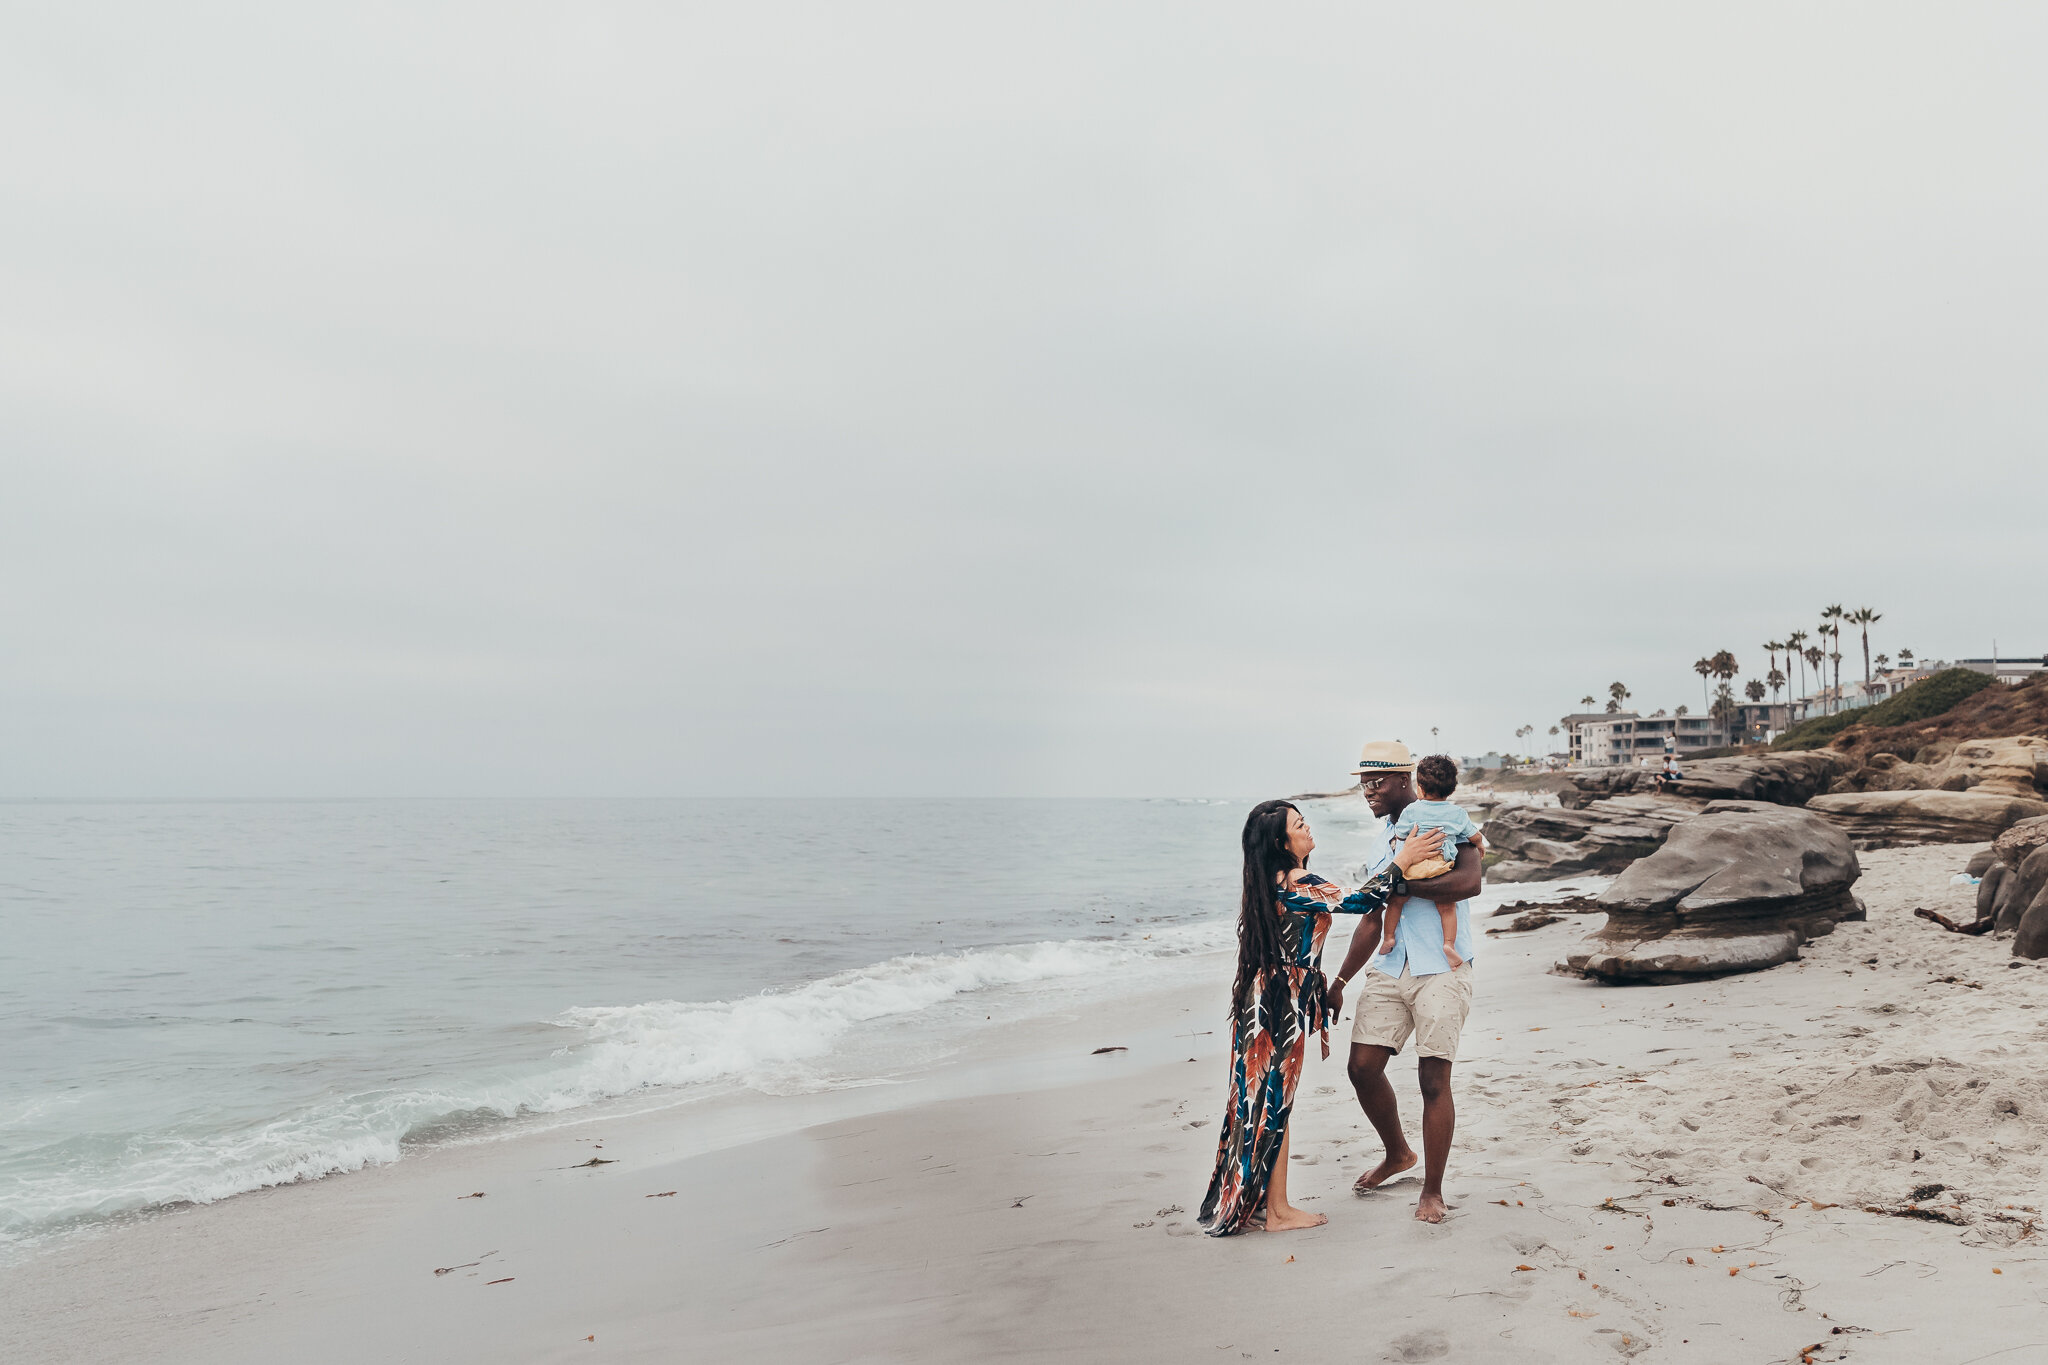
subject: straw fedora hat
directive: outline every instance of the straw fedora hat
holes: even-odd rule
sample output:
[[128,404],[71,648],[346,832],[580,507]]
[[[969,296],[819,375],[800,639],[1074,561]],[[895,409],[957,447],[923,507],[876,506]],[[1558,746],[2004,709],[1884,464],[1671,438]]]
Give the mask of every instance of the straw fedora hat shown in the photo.
[[1354,776],[1372,773],[1412,773],[1415,765],[1412,755],[1404,743],[1397,741],[1371,741],[1364,744],[1358,765],[1351,770]]

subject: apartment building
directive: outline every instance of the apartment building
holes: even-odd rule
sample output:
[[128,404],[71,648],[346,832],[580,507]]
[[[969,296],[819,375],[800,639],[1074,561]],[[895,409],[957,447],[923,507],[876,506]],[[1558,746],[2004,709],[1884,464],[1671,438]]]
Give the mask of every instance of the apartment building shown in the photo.
[[[1622,718],[1634,719],[1636,712],[1624,712],[1615,714],[1593,712],[1572,714],[1560,718],[1560,726],[1567,737],[1567,754],[1570,765],[1583,767],[1586,763],[1581,744],[1587,737],[1587,726],[1598,726]],[[1604,753],[1608,733],[1603,730],[1599,739],[1600,751]]]
[[1605,766],[1636,763],[1640,760],[1660,761],[1665,754],[1683,755],[1726,746],[1732,741],[1720,722],[1708,716],[1656,715],[1645,717],[1631,711],[1609,714],[1567,716],[1560,723],[1571,733],[1570,760],[1576,766]]

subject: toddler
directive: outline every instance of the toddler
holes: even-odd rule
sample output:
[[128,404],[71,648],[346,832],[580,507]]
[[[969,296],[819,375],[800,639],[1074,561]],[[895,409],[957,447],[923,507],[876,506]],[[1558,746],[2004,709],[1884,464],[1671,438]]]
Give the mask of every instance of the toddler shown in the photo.
[[[1424,799],[1411,802],[1402,812],[1390,833],[1397,843],[1419,829],[1442,829],[1446,839],[1438,857],[1415,865],[1405,876],[1410,884],[1449,873],[1454,863],[1457,843],[1470,843],[1483,851],[1484,845],[1477,827],[1462,808],[1448,800],[1457,786],[1457,767],[1446,755],[1431,755],[1417,762],[1413,778]],[[1464,964],[1455,948],[1457,901],[1442,901],[1435,904],[1442,926],[1445,956],[1452,969]],[[1400,915],[1409,896],[1391,898],[1385,912],[1381,953],[1392,951]]]

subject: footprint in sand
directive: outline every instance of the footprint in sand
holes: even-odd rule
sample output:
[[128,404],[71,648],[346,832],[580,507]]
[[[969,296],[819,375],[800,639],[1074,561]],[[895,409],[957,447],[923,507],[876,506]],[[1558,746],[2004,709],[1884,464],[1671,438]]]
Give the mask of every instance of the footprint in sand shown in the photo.
[[1398,1337],[1388,1342],[1384,1359],[1397,1362],[1423,1362],[1441,1359],[1449,1354],[1450,1344],[1444,1333],[1432,1329]]

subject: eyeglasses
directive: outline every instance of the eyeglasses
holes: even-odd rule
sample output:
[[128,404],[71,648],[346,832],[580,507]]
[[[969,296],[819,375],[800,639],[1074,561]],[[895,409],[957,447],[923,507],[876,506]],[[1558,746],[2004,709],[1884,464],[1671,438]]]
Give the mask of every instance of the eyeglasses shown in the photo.
[[1362,792],[1369,794],[1376,792],[1394,780],[1393,775],[1384,775],[1373,778],[1362,778],[1360,784]]

